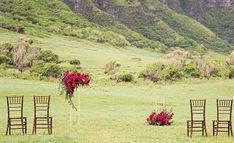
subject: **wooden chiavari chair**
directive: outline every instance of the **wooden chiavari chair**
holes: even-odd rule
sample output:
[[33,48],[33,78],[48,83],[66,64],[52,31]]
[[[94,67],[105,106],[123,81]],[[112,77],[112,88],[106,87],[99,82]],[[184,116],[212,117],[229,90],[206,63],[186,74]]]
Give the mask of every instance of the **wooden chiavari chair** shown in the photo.
[[233,136],[232,125],[232,112],[233,100],[218,100],[218,99],[216,100],[217,106],[217,120],[213,120],[213,136],[215,135],[217,136],[219,132],[227,132],[229,137],[231,133],[232,137]]
[[33,129],[32,133],[35,134],[37,133],[37,129],[46,129],[48,130],[48,134],[52,134],[52,116],[51,118],[49,113],[50,105],[50,96],[35,96],[33,97],[34,101],[34,120]]
[[26,134],[27,132],[27,118],[23,116],[23,96],[16,96],[12,97],[7,97],[7,107],[8,115],[7,122],[6,137],[8,134],[11,135],[11,131],[14,130],[21,129],[23,134]]
[[190,101],[191,118],[192,119],[187,121],[187,136],[193,137],[192,136],[193,132],[202,132],[202,136],[204,136],[204,133],[206,137],[207,135],[206,123],[205,116],[206,100],[190,100]]

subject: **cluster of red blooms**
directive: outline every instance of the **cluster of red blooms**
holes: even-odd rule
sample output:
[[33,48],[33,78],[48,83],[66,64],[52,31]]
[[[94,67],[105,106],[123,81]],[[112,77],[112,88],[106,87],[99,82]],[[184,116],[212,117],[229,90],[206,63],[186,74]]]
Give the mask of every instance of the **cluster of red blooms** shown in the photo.
[[156,112],[152,112],[148,118],[146,119],[148,124],[151,125],[161,125],[159,126],[164,125],[171,125],[172,121],[172,119],[174,115],[173,113],[167,113],[163,111],[158,114]]
[[66,94],[66,96],[68,96],[72,97],[75,89],[80,86],[88,85],[90,81],[89,79],[89,75],[88,74],[74,73],[69,73],[69,71],[65,71],[67,72],[64,72],[61,83],[65,86]]

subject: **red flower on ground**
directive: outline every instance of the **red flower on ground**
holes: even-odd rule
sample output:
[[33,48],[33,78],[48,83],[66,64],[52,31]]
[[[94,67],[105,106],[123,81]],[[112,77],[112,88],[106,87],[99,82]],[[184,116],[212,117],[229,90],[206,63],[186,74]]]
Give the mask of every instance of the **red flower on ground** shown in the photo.
[[149,125],[161,125],[159,126],[166,125],[171,125],[173,116],[174,116],[174,113],[169,113],[162,111],[158,114],[156,112],[152,112],[146,120]]

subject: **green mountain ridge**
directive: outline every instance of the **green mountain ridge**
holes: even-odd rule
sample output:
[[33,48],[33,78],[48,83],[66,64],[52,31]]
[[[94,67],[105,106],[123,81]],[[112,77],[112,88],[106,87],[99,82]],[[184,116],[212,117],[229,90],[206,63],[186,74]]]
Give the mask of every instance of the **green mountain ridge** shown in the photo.
[[[230,26],[225,26],[226,22],[229,23],[233,21],[227,19],[222,24],[222,21],[211,22],[216,17],[221,17],[223,14],[212,16],[208,12],[203,16],[210,20],[201,23],[190,17],[191,15],[187,14],[185,9],[190,7],[184,3],[182,4],[183,0],[172,1],[170,0],[78,0],[53,0],[49,1],[45,0],[36,1],[30,0],[0,0],[0,22],[12,25],[21,26],[25,27],[26,33],[27,34],[35,35],[44,37],[53,33],[85,39],[100,43],[107,43],[115,46],[122,47],[131,45],[140,48],[150,48],[162,51],[164,51],[169,48],[176,47],[184,48],[190,50],[199,50],[208,49],[223,53],[234,49],[232,42],[233,38],[231,37],[234,32],[228,30]],[[232,12],[230,12],[230,16],[232,16]],[[224,29],[223,31],[219,29]]]

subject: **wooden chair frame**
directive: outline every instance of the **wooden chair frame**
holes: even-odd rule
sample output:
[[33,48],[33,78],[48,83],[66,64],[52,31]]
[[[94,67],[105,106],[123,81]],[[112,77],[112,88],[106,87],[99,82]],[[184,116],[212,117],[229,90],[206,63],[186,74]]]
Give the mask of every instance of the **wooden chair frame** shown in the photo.
[[[207,134],[206,123],[205,116],[206,100],[190,100],[190,102],[191,118],[192,119],[187,121],[187,136],[190,137],[188,136],[192,137],[193,132],[202,132],[202,136],[204,136],[204,134],[207,138]],[[202,119],[194,119],[195,114],[196,115],[199,115],[199,113],[202,117]]]
[[[50,96],[35,96],[33,97],[34,101],[34,118],[33,129],[32,134],[36,134],[37,133],[37,129],[46,129],[48,130],[48,134],[51,135],[52,133],[52,116],[51,118],[49,113],[50,105]],[[38,112],[45,114],[44,116],[39,115],[36,113],[40,113]]]
[[[21,129],[23,134],[27,134],[27,118],[23,116],[23,103],[24,97],[22,96],[13,96],[11,97],[7,96],[7,109],[8,113],[7,122],[6,137],[9,133],[10,136],[12,130],[16,130]],[[11,116],[11,113],[20,113],[20,116],[14,116],[16,117]]]
[[[229,137],[231,133],[231,136],[233,136],[232,125],[232,112],[233,100],[218,100],[217,98],[216,102],[217,106],[217,119],[215,120],[213,120],[213,136],[217,136],[219,132],[227,132]],[[221,119],[220,115],[221,116],[224,115],[228,116],[229,119],[225,120]],[[226,129],[228,130],[225,130]]]

